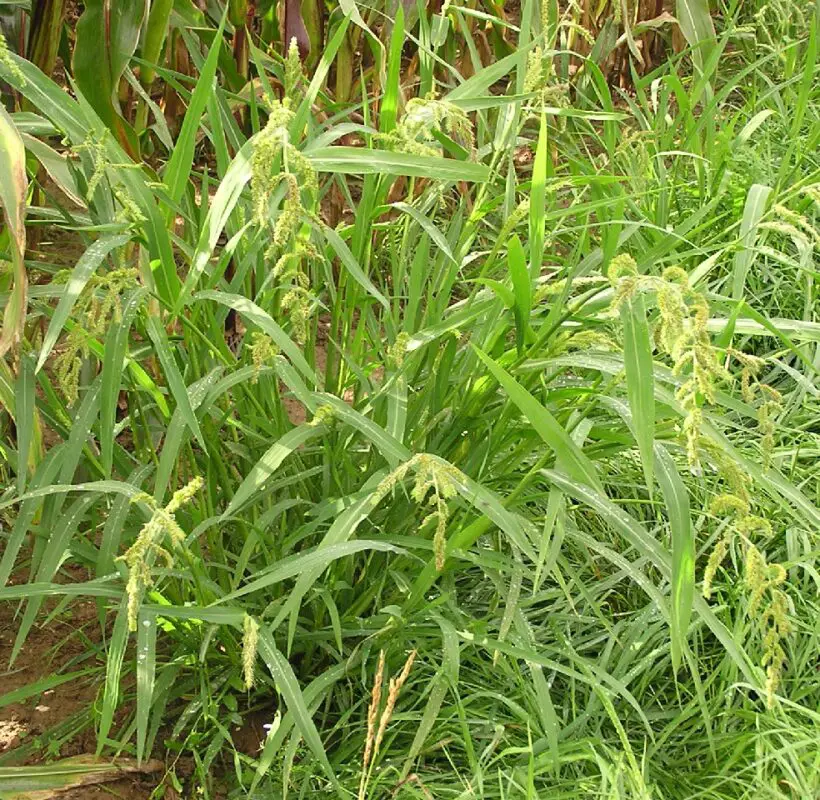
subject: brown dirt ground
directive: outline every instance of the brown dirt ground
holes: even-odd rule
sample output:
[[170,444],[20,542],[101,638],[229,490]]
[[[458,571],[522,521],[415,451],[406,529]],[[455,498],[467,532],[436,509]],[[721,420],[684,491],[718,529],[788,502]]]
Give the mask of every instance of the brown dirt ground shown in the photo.
[[[97,627],[95,605],[91,603],[75,603],[68,612],[62,614],[48,625],[42,626],[42,613],[32,629],[19,657],[10,668],[8,663],[19,626],[18,608],[16,602],[1,602],[0,608],[0,675],[4,693],[16,690],[64,671],[76,671],[92,666],[85,660],[68,666],[74,659],[82,659],[87,650],[80,634],[93,635],[91,628]],[[94,703],[98,687],[93,674],[74,681],[70,681],[20,703],[11,704],[0,709],[0,731],[5,731],[5,737],[0,733],[0,752],[13,749],[31,738],[46,735],[50,729]],[[84,742],[79,741],[60,755],[76,755],[83,751]],[[11,585],[24,582],[23,576],[12,580]],[[14,729],[18,734],[13,737],[8,733]]]
[[[45,625],[46,608],[53,609],[54,602],[44,605],[17,660],[9,668],[9,660],[19,625],[17,602],[0,602],[0,696],[57,674],[97,667],[97,671],[78,679],[67,682],[20,702],[0,707],[0,753],[5,765],[16,764],[38,765],[50,760],[94,753],[95,747],[95,731],[89,723],[77,734],[60,743],[59,752],[48,751],[54,729],[76,718],[79,726],[82,717],[97,701],[104,669],[89,651],[87,640],[99,641],[101,633],[94,601],[78,601]],[[147,800],[156,785],[151,775],[136,774],[106,784],[80,787],[58,795],[63,800],[81,800],[98,797],[118,797],[127,800]],[[81,570],[67,566],[64,570],[69,580],[86,580]],[[11,584],[24,582],[26,577],[20,574]]]
[[[104,663],[94,655],[89,642],[100,643],[102,638],[96,603],[92,600],[78,600],[44,624],[48,613],[54,610],[57,601],[45,602],[15,663],[9,668],[8,663],[19,626],[20,616],[17,602],[0,601],[0,704],[4,695],[58,674],[97,668],[87,676],[67,682],[18,703],[0,705],[0,764],[37,766],[72,757],[93,758],[96,746],[95,730],[90,720],[75,734],[69,729],[56,752],[54,731],[76,719],[79,728],[83,717],[99,701],[104,677]],[[162,778],[162,761],[153,760],[146,770],[92,785],[79,786],[55,795],[55,800],[85,800],[89,798],[119,798],[123,800],[149,800]],[[231,731],[236,750],[251,756],[257,755],[266,735],[263,725],[271,716],[266,710],[245,714],[243,727]],[[89,578],[83,568],[65,564],[57,582],[81,582]],[[190,766],[184,758],[176,762],[176,774],[183,779],[190,773]],[[129,711],[126,707],[115,715],[114,732],[125,723]],[[167,782],[160,797],[164,800],[178,800],[179,796]],[[22,571],[9,581],[9,585],[25,583],[27,575]],[[217,788],[215,797],[222,797]]]

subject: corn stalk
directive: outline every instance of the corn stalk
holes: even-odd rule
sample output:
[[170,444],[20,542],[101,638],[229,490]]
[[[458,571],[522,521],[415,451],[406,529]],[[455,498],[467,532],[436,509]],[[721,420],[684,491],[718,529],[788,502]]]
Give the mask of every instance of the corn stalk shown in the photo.
[[65,0],[33,0],[31,8],[31,17],[27,51],[27,59],[39,67],[44,74],[50,75],[55,67],[62,30],[62,25],[65,13]]

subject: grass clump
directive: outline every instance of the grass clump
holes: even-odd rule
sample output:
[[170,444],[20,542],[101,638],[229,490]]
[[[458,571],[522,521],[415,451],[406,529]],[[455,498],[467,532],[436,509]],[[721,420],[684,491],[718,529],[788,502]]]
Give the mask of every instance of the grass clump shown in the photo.
[[[6,164],[21,148],[0,145],[4,210],[12,199],[27,213],[29,291],[20,321],[10,272],[0,274],[0,302],[23,340],[0,361],[0,600],[13,616],[12,671],[40,633],[78,613],[85,622],[55,650],[54,670],[4,697],[10,705],[85,679],[92,692],[77,715],[0,757],[0,764],[48,760],[86,729],[104,758],[161,759],[150,792],[208,797],[509,798],[806,798],[816,794],[818,484],[818,112],[815,19],[807,9],[775,24],[771,4],[728,6],[715,18],[691,3],[695,30],[665,14],[647,22],[634,7],[604,5],[596,16],[547,3],[446,5],[437,10],[379,3],[334,10],[306,1],[280,19],[266,5],[232,3],[227,33],[216,2],[205,11],[153,3],[144,34],[120,43],[124,62],[100,97],[76,52],[64,87],[5,43],[0,56],[9,120],[30,154],[25,164]],[[10,222],[0,237],[0,258],[13,257],[18,239]]]

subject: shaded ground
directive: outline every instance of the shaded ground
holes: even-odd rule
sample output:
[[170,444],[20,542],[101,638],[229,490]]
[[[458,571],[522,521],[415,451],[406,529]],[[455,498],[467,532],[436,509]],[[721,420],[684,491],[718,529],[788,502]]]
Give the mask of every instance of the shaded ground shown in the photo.
[[[76,602],[47,621],[47,612],[56,608],[54,600],[41,610],[16,660],[10,667],[9,662],[22,617],[22,610],[17,603],[7,601],[0,604],[0,766],[40,765],[64,758],[95,753],[96,741],[91,715],[104,680],[100,624],[96,604],[92,601]],[[157,776],[138,774],[100,785],[84,786],[57,795],[67,800],[101,797],[118,797],[127,800],[146,800],[156,786]],[[71,674],[76,676],[49,689],[46,681]],[[78,568],[65,567],[69,579],[85,580]],[[10,584],[25,583],[25,575],[18,575]],[[7,698],[15,691],[18,702],[8,703]]]
[[[25,644],[13,665],[9,663],[22,616],[22,609],[14,602],[1,602],[0,607],[0,679],[4,695],[28,687],[62,674],[79,673],[75,679],[0,708],[0,754],[27,744],[22,752],[38,745],[51,748],[53,755],[72,756],[86,751],[83,736],[61,743],[58,737],[52,741],[43,738],[56,728],[62,728],[61,733],[70,736],[70,729],[82,727],[89,708],[95,701],[99,687],[100,665],[95,663],[89,643],[95,635],[99,638],[99,626],[94,602],[78,602],[45,625],[42,611],[29,634]],[[20,576],[10,584],[25,582],[24,576]]]

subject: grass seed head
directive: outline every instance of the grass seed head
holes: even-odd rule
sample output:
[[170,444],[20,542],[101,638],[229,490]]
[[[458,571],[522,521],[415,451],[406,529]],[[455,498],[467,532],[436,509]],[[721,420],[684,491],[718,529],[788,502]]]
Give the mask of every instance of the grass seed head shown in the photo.
[[292,37],[290,41],[285,62],[285,70],[284,79],[285,95],[289,103],[290,107],[295,108],[301,99],[303,88],[304,76],[302,62],[296,37]]
[[124,562],[129,572],[126,590],[128,601],[128,622],[130,631],[136,630],[139,607],[144,591],[153,584],[151,569],[153,561],[158,557],[162,559],[168,568],[172,568],[174,561],[173,556],[161,543],[164,537],[170,538],[172,546],[182,546],[186,535],[174,518],[174,513],[183,505],[189,502],[202,487],[204,482],[198,475],[185,486],[175,492],[171,500],[164,508],[158,506],[150,496],[142,493],[133,498],[131,502],[144,502],[153,508],[152,514],[148,521],[144,524],[131,547],[121,556],[116,559]]
[[412,666],[417,654],[417,650],[413,650],[409,655],[399,676],[390,680],[388,695],[385,707],[380,719],[374,745],[374,755],[378,753],[388,725],[393,715],[396,704],[402,689],[410,673]]
[[251,357],[253,368],[253,375],[251,379],[251,384],[256,384],[263,368],[272,362],[274,358],[278,355],[280,351],[271,338],[267,335],[258,331],[254,331],[251,335],[248,347]]
[[255,664],[258,645],[258,634],[259,626],[255,619],[249,615],[245,614],[243,620],[242,661],[243,677],[246,690],[252,689],[255,684]]
[[366,773],[373,753],[376,731],[376,725],[381,704],[381,691],[384,677],[385,659],[385,654],[383,650],[380,653],[377,668],[371,693],[371,700],[368,708],[367,723],[367,734],[364,754],[363,757],[363,773]]
[[19,83],[25,85],[26,81],[21,70],[13,58],[9,49],[7,40],[4,34],[0,31],[0,62]]

